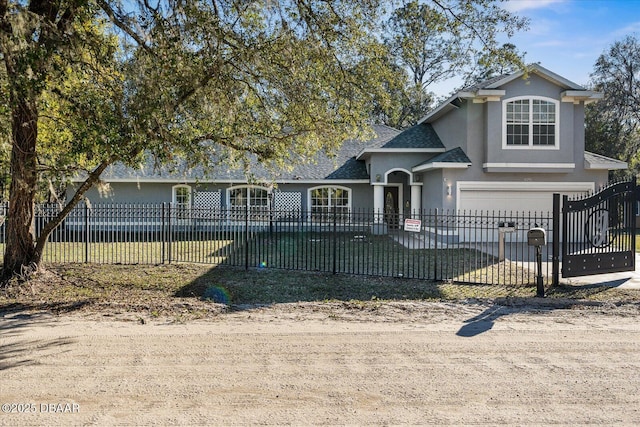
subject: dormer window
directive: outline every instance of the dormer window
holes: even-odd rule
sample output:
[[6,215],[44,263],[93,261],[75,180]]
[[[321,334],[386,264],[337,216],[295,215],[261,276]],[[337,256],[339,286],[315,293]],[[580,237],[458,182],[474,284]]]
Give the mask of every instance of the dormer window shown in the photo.
[[533,97],[519,97],[503,101],[503,148],[558,148],[558,101],[549,98]]

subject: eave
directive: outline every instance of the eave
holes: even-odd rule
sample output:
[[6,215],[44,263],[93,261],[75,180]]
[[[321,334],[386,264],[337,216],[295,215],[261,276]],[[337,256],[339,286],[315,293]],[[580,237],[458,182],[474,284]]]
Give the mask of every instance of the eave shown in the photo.
[[585,105],[603,98],[603,93],[587,90],[568,90],[561,93],[562,102],[571,102],[575,104],[579,104],[579,103],[584,101]]
[[505,163],[483,163],[483,168],[485,172],[507,172],[511,173],[515,172],[528,173],[567,173],[575,170],[575,163],[512,163],[509,162]]
[[364,149],[356,156],[356,160],[362,160],[370,158],[371,154],[379,153],[392,154],[410,154],[414,153],[418,154],[429,153],[442,153],[447,150],[444,148],[373,148],[369,149]]

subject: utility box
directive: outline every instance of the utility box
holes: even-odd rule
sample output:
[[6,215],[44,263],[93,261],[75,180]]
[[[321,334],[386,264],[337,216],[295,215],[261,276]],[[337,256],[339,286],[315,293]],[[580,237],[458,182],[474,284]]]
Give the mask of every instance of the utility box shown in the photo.
[[542,228],[536,227],[528,230],[527,235],[528,246],[543,246],[547,244],[546,235],[546,231]]

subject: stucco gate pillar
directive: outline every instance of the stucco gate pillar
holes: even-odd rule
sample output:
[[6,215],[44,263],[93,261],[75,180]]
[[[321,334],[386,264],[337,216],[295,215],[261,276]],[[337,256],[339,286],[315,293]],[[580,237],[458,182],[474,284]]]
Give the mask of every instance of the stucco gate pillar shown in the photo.
[[411,208],[411,216],[415,218],[419,217],[421,208],[421,194],[422,186],[413,184],[411,186],[411,202],[410,200]]
[[384,222],[384,185],[374,185],[373,189],[374,191],[374,221],[371,227],[371,231],[373,235],[386,234],[387,232],[387,228]]
[[374,209],[374,223],[382,223],[384,220],[384,185],[374,185],[373,187],[374,205],[373,203]]

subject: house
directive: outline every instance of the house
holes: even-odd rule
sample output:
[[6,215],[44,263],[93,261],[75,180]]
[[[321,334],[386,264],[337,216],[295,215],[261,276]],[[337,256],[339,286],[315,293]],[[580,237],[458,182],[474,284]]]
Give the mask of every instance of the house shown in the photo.
[[379,125],[373,127],[376,137],[368,141],[345,141],[334,159],[320,153],[313,163],[296,166],[293,170],[275,175],[257,167],[254,172],[266,185],[249,184],[242,171],[221,168],[210,175],[196,169],[181,173],[143,169],[134,169],[115,164],[103,173],[103,179],[110,184],[111,192],[105,196],[94,189],[87,194],[92,203],[109,202],[172,202],[181,207],[195,206],[215,209],[241,207],[260,209],[346,212],[355,209],[396,212],[405,217],[422,210],[433,209],[476,211],[551,211],[553,193],[573,194],[593,191],[607,183],[609,170],[628,168],[626,163],[585,151],[584,105],[598,100],[602,94],[586,89],[538,65],[532,65],[526,79],[522,72],[496,77],[459,91],[426,115],[417,125],[402,131]]

